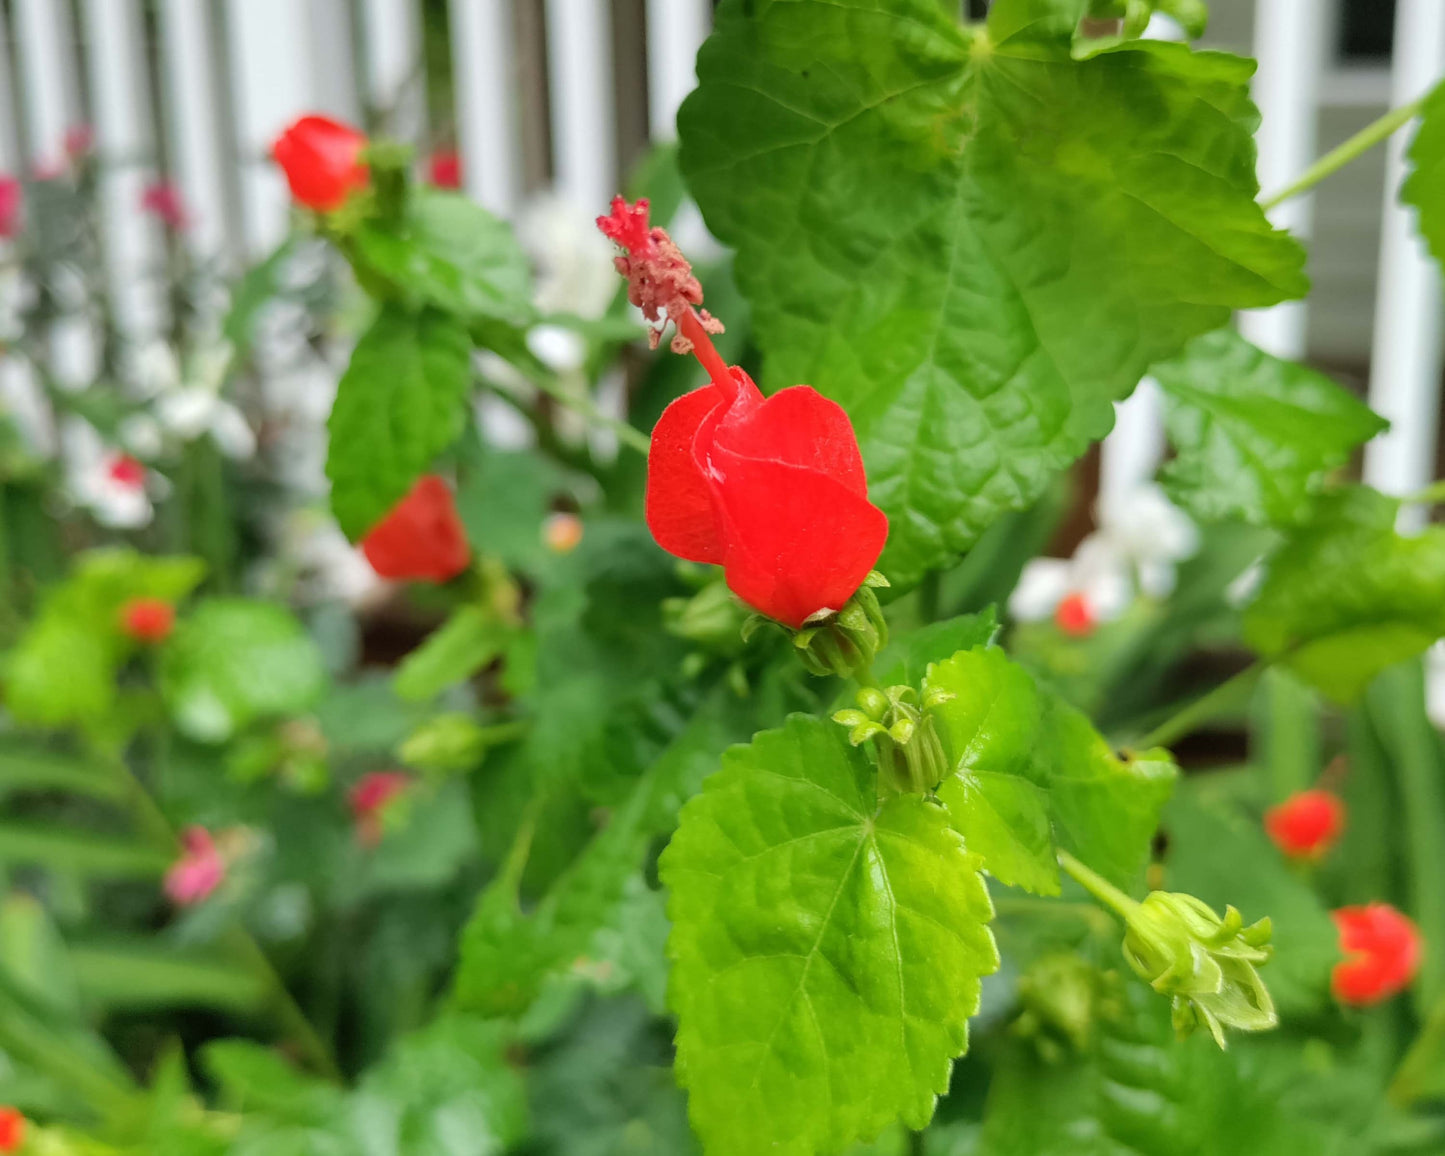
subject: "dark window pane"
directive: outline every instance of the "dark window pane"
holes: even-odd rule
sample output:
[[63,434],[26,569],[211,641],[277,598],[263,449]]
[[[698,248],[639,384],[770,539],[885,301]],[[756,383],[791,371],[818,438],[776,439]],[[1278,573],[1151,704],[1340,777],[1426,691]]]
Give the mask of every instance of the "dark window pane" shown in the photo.
[[1377,59],[1390,57],[1396,0],[1342,0],[1339,48],[1340,56],[1347,59]]

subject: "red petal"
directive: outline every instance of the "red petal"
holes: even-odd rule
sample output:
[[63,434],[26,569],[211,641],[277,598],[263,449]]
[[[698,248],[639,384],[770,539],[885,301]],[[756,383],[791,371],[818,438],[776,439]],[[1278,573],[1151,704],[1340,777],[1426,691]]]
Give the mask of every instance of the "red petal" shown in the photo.
[[[745,457],[770,460],[825,472],[853,493],[866,497],[867,481],[857,439],[845,409],[803,384],[779,391],[755,407],[732,409],[717,430],[717,444]],[[757,388],[743,375],[755,393]]]
[[1409,918],[1387,904],[1374,904],[1341,908],[1331,913],[1340,935],[1340,946],[1346,957],[1332,972],[1332,991],[1343,1002],[1360,1005],[1376,1003],[1396,994],[1410,984],[1419,966],[1422,946],[1418,928]]
[[859,587],[880,554],[887,537],[887,517],[863,497],[827,473],[771,460],[750,459],[715,444],[711,460],[725,479],[713,488],[728,550],[724,561],[729,588],[755,609],[796,629],[820,609],[838,610]]
[[649,451],[646,496],[646,521],[658,545],[673,555],[699,563],[722,564],[725,550],[717,525],[706,469],[695,449],[700,428],[706,423],[709,431],[721,415],[718,393],[711,385],[679,397],[668,406],[653,429]]
[[353,190],[363,187],[368,179],[367,168],[360,158],[367,142],[365,136],[349,126],[323,116],[309,115],[296,121],[278,138],[273,147],[273,156],[284,172],[294,198],[300,203],[318,211],[331,211],[341,206]]
[[470,560],[470,550],[449,489],[441,479],[432,474],[418,480],[411,490],[362,541],[363,552],[378,575],[388,579],[445,582],[466,568]]

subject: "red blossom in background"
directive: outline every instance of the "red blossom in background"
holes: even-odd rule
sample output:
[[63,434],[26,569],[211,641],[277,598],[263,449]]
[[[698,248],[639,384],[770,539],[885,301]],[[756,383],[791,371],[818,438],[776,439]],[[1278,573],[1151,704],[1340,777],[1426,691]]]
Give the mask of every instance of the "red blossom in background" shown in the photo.
[[18,1152],[24,1143],[27,1126],[27,1119],[19,1110],[11,1106],[0,1106],[0,1153],[11,1153]]
[[866,477],[856,437],[845,410],[806,385],[791,386],[766,399],[743,370],[725,365],[709,338],[722,327],[698,308],[703,292],[688,263],[663,229],[649,227],[646,200],[630,206],[619,196],[598,228],[628,252],[616,259],[617,268],[629,281],[629,298],[653,322],[678,326],[672,349],[695,355],[711,377],[711,383],[672,402],[653,430],[648,466],[646,517],[653,536],[666,551],[687,560],[724,566],[728,586],[745,602],[771,618],[797,629],[819,611],[839,611],[860,586],[880,554],[887,536],[887,517],[868,501]]
[[361,156],[368,139],[355,129],[324,116],[310,115],[299,119],[284,131],[273,146],[273,156],[284,172],[294,199],[299,203],[314,210],[325,212],[339,208],[353,192],[366,186],[369,178],[367,166]]
[[23,187],[21,181],[9,175],[0,176],[0,238],[11,239],[19,232],[21,211],[23,200]]
[[1324,790],[1314,789],[1296,793],[1266,812],[1264,820],[1265,829],[1271,839],[1284,854],[1297,858],[1317,858],[1325,855],[1344,828],[1345,810],[1343,802],[1336,795]]
[[1082,593],[1075,592],[1067,595],[1059,601],[1054,614],[1055,623],[1062,632],[1072,637],[1083,638],[1092,634],[1097,625],[1097,619],[1086,598]]
[[129,638],[144,644],[154,644],[162,641],[169,636],[174,624],[174,608],[167,602],[159,598],[141,597],[126,602],[120,612],[121,629]]
[[584,523],[575,514],[560,512],[549,515],[543,523],[542,538],[548,549],[557,554],[568,554],[581,543],[584,534]]
[[1412,920],[1388,904],[1375,903],[1365,906],[1344,907],[1331,913],[1340,937],[1340,948],[1346,958],[1334,967],[1332,974],[1332,990],[1337,1001],[1356,1006],[1366,1006],[1381,1002],[1400,992],[1412,982],[1420,964],[1423,947],[1421,936]]
[[142,193],[141,206],[143,210],[154,215],[170,230],[181,231],[188,227],[189,215],[183,196],[175,185],[166,181],[158,181],[147,186]]
[[379,771],[367,774],[352,787],[349,798],[359,840],[365,847],[374,847],[382,838],[384,813],[388,805],[407,790],[413,780],[409,774],[399,771]]
[[69,127],[64,134],[63,146],[66,157],[74,163],[86,158],[93,151],[95,140],[95,132],[89,124],[81,123]]
[[106,468],[108,477],[118,485],[134,489],[143,487],[146,475],[145,465],[129,454],[119,453],[112,458]]
[[164,889],[169,898],[179,906],[192,906],[206,899],[223,881],[226,871],[225,862],[209,831],[199,826],[190,826],[181,834],[182,854],[167,871],[164,882]]
[[460,154],[455,149],[445,149],[433,153],[428,164],[428,178],[431,184],[439,188],[456,190],[462,187],[463,174]]
[[428,475],[418,480],[409,493],[363,539],[361,549],[378,576],[394,580],[414,580],[441,583],[449,580],[466,569],[470,561],[470,549],[449,488],[439,477]]

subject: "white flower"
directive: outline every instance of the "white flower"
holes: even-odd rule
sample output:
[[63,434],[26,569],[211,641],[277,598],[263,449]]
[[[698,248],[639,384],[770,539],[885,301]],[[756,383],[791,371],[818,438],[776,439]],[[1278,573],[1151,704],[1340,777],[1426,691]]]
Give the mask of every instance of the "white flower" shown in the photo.
[[544,323],[532,327],[526,334],[527,347],[543,364],[556,373],[565,375],[579,372],[584,366],[587,353],[586,340],[576,330],[553,324]]
[[231,458],[244,459],[254,454],[256,447],[255,435],[240,410],[220,395],[231,364],[233,351],[228,342],[220,341],[194,355],[183,376],[173,350],[163,342],[152,342],[137,354],[132,370],[132,379],[145,396],[153,399],[155,417],[164,431],[186,442],[209,435],[223,453]]
[[1008,603],[1011,616],[1020,621],[1040,621],[1052,616],[1067,633],[1087,635],[1096,624],[1119,618],[1138,592],[1155,599],[1167,596],[1175,585],[1175,564],[1198,549],[1198,528],[1154,486],[1144,484],[1107,502],[1101,501],[1096,511],[1098,529],[1079,544],[1072,559],[1035,558],[1026,565]]
[[300,509],[287,514],[280,528],[279,552],[285,563],[295,570],[298,597],[307,602],[340,601],[354,607],[368,605],[380,599],[387,592],[388,584],[378,577],[360,550],[349,542],[329,514],[318,509]]
[[88,509],[101,524],[114,528],[133,529],[148,525],[153,515],[150,491],[163,492],[164,480],[147,469],[138,459],[115,447],[106,445],[95,428],[81,418],[67,418],[61,429],[61,446],[67,474],[66,488],[72,501],[78,506]]
[[619,282],[613,261],[615,249],[595,226],[595,211],[588,212],[556,196],[545,196],[533,201],[523,213],[518,226],[518,238],[535,265],[534,302],[543,312],[572,314],[589,320],[603,317],[615,296]]

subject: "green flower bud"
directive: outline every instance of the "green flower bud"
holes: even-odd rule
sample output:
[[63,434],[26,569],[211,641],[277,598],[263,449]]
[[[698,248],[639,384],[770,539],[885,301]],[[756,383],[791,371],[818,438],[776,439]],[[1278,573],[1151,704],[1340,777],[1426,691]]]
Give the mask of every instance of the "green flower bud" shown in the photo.
[[873,588],[880,583],[887,585],[880,575],[874,582],[875,572],[838,612],[823,611],[809,619],[802,628],[794,633],[794,644],[804,665],[811,673],[822,676],[833,674],[847,677],[867,668],[888,640],[888,630]]
[[1131,968],[1157,991],[1172,998],[1175,1028],[1183,1035],[1206,1026],[1219,1046],[1225,1047],[1225,1028],[1253,1031],[1272,1029],[1278,1023],[1273,1001],[1255,968],[1271,958],[1269,919],[1262,920],[1246,928],[1237,909],[1228,907],[1223,918],[1199,899],[1186,894],[1153,891],[1127,914],[1123,953]]
[[834,721],[848,728],[850,743],[856,747],[874,739],[880,774],[880,789],[887,793],[926,793],[932,790],[948,772],[947,761],[931,715],[918,705],[918,692],[911,686],[897,685],[883,689],[868,687],[860,689],[855,697],[859,709],[842,709],[832,715]]
[[663,625],[668,632],[695,644],[712,653],[729,656],[739,653],[743,645],[743,629],[750,616],[748,610],[731,592],[722,580],[718,579],[703,587],[690,598],[668,598],[662,602]]
[[1022,1010],[1012,1029],[1016,1034],[1031,1039],[1042,1057],[1052,1062],[1064,1059],[1068,1053],[1082,1053],[1088,1051],[1100,1022],[1116,1018],[1123,1009],[1120,975],[1116,972],[1100,970],[1074,952],[1061,952],[1040,957],[1017,980],[1017,994]]

